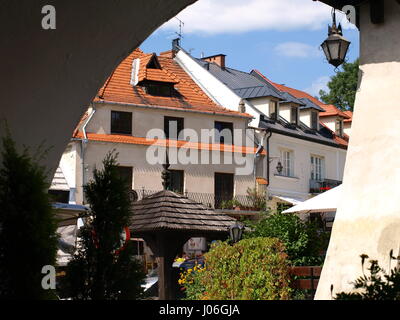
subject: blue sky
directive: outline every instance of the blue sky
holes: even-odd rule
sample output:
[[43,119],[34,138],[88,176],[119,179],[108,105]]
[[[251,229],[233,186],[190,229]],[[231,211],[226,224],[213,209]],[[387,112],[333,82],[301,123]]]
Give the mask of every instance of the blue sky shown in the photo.
[[[335,74],[334,67],[327,63],[319,46],[327,36],[327,27],[331,20],[331,11],[329,7],[321,3],[309,0],[250,0],[246,2],[241,0],[200,0],[177,15],[184,22],[181,46],[192,53],[194,57],[199,57],[203,52],[205,56],[221,53],[226,54],[226,66],[245,71],[258,70],[275,82],[306,91],[313,95],[317,95],[320,88],[325,88],[330,76]],[[172,39],[176,37],[176,33],[179,29],[179,20],[172,19],[156,31],[140,46],[143,51],[159,53],[170,49]],[[344,23],[344,36],[352,42],[347,56],[349,61],[353,61],[358,57],[359,47],[359,33],[357,29],[345,21],[342,14],[337,18]]]

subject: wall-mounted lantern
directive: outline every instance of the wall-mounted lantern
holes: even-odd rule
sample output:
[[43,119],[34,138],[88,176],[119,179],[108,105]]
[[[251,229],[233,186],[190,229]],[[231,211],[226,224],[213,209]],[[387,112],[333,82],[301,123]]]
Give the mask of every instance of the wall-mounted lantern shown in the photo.
[[283,169],[282,163],[280,162],[279,161],[276,168],[278,173],[281,174]]

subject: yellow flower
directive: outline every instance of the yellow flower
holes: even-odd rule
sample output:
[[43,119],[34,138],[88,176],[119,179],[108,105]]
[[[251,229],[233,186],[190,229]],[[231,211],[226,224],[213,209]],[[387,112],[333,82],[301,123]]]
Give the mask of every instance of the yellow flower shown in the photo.
[[192,271],[192,269],[188,269],[188,273],[191,273]]

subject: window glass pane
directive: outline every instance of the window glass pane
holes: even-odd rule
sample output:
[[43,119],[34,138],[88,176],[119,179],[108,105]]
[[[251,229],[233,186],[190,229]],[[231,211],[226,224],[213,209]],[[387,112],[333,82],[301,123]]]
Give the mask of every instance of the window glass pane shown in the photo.
[[234,175],[229,173],[215,173],[214,189],[215,203],[215,208],[220,208],[222,202],[224,201],[228,201],[233,199],[234,179]]
[[318,129],[318,113],[314,111],[311,114],[311,128],[314,129]]
[[[184,120],[183,118],[173,117],[169,117],[165,116],[164,119],[164,130],[166,138],[176,139],[180,138],[181,139],[183,138],[179,135],[184,128]],[[172,133],[171,131],[172,128]]]
[[171,191],[183,194],[184,190],[184,171],[180,170],[169,170],[170,172],[170,189]]
[[290,122],[294,124],[298,124],[298,109],[296,107],[292,107],[291,110],[291,120]]
[[111,111],[111,133],[116,134],[132,134],[132,114],[131,112],[127,112]]
[[233,123],[227,122],[222,122],[216,121],[215,124],[216,133],[215,134],[215,142],[223,144],[233,144]]

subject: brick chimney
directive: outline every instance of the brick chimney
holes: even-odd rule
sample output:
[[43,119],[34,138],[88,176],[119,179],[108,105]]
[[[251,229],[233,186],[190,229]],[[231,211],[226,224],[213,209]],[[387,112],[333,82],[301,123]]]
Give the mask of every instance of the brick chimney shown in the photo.
[[203,61],[211,62],[216,64],[220,66],[223,70],[225,67],[225,59],[226,55],[222,54],[217,54],[219,55],[215,55],[202,58]]

